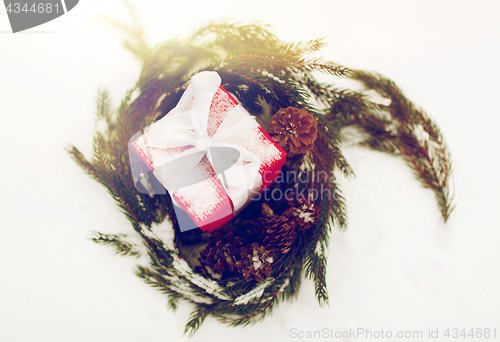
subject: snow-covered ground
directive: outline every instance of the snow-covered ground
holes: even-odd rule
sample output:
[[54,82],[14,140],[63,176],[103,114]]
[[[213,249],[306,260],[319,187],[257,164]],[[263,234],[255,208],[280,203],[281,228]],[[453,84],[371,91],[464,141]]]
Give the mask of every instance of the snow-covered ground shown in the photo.
[[[258,18],[274,26],[275,33],[284,40],[297,41],[326,37],[329,44],[321,53],[325,58],[352,67],[379,72],[395,80],[415,103],[422,106],[441,128],[453,157],[457,207],[447,224],[443,223],[432,192],[421,187],[402,160],[349,145],[342,149],[359,178],[342,184],[348,200],[349,230],[332,232],[328,267],[329,309],[317,306],[311,281],[304,281],[297,301],[283,303],[261,324],[245,328],[228,328],[209,316],[192,341],[382,340],[390,330],[393,340],[426,340],[438,328],[438,340],[491,340],[500,339],[500,228],[500,181],[497,175],[500,158],[498,154],[500,54],[500,3],[496,1],[304,1],[168,1],[136,0],[152,43],[188,33],[196,26],[216,18],[232,18],[246,22]],[[95,19],[97,12],[124,19],[126,13],[118,0],[85,0],[63,17],[24,33],[10,34],[6,12],[0,8],[0,143],[2,156],[0,210],[0,341],[180,341],[192,306],[182,301],[176,313],[167,308],[166,297],[134,276],[135,259],[114,256],[112,250],[89,241],[90,231],[132,233],[132,229],[104,188],[81,171],[63,149],[71,143],[90,156],[94,126],[94,101],[98,86],[108,86],[115,108],[139,75],[140,64],[121,47],[122,34]],[[465,327],[467,336],[471,329],[482,329],[483,337],[459,336]],[[421,330],[423,338],[397,338],[398,332],[408,336]],[[316,330],[322,337],[306,338]],[[443,336],[448,327],[450,338]],[[491,329],[487,339],[485,329]]]

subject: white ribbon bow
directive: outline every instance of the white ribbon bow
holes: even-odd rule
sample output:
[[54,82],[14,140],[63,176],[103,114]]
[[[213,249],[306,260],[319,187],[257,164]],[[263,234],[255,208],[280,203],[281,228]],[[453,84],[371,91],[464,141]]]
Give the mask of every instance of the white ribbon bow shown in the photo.
[[177,106],[164,117],[152,126],[147,143],[148,147],[162,148],[166,149],[182,147],[188,147],[188,149],[169,158],[151,158],[156,178],[166,187],[169,192],[196,183],[196,167],[205,155],[222,183],[232,202],[235,211],[244,205],[247,201],[251,191],[260,190],[262,180],[258,171],[261,163],[257,156],[242,146],[224,142],[231,141],[231,137],[242,134],[249,129],[253,129],[258,125],[254,118],[240,104],[227,113],[226,117],[212,137],[209,137],[207,130],[210,106],[213,98],[221,83],[220,76],[215,72],[202,72],[192,77],[191,83],[182,96]]

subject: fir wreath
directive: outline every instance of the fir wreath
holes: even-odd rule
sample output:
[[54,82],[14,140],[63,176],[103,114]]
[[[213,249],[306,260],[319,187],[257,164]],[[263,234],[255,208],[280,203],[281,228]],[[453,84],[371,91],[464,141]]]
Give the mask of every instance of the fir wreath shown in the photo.
[[[292,44],[282,43],[263,23],[244,25],[226,22],[210,24],[199,29],[186,40],[172,40],[151,49],[146,43],[143,30],[137,20],[133,28],[114,22],[131,36],[124,46],[142,61],[142,69],[138,82],[127,94],[117,112],[111,112],[108,92],[100,90],[97,101],[97,118],[107,123],[107,129],[94,135],[94,157],[89,162],[74,145],[69,151],[75,161],[92,177],[105,186],[143,240],[151,259],[149,267],[138,266],[137,275],[169,296],[169,306],[175,309],[179,299],[183,298],[197,305],[184,331],[193,334],[209,314],[232,326],[248,325],[264,318],[278,302],[296,295],[300,285],[302,272],[314,282],[319,305],[329,304],[325,279],[328,235],[333,226],[346,228],[345,205],[334,170],[348,177],[354,174],[339,149],[341,128],[355,125],[366,134],[361,144],[376,150],[403,157],[424,186],[434,191],[444,222],[448,219],[453,207],[448,183],[451,171],[450,158],[439,130],[423,111],[414,106],[393,82],[381,76],[354,70],[309,55],[325,45],[322,39]],[[128,142],[133,134],[162,117],[176,105],[192,75],[205,70],[216,70],[222,78],[222,84],[266,128],[288,153],[283,173],[307,174],[307,181],[290,180],[277,182],[268,190],[293,191],[297,195],[292,201],[265,196],[250,205],[226,227],[211,234],[196,230],[180,233],[169,195],[150,195],[138,193],[133,183],[128,156]],[[136,256],[138,252],[133,245],[123,240],[126,235],[95,234],[93,241],[114,246],[118,254]],[[356,80],[363,84],[365,91],[354,91],[316,82],[315,72]],[[286,136],[286,132],[301,125],[308,127],[305,134],[298,142]],[[388,105],[377,104],[367,95],[371,90],[390,101]],[[312,199],[306,195],[315,190],[331,194]],[[293,121],[282,119],[288,114]]]

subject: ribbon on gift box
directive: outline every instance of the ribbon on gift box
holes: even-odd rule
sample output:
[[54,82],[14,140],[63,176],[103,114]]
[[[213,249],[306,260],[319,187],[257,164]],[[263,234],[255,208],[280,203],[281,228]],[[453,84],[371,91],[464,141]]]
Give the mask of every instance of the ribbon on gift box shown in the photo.
[[183,147],[187,149],[179,153],[160,158],[150,155],[155,176],[165,187],[170,192],[191,185],[199,181],[195,174],[197,165],[206,156],[216,174],[232,202],[234,212],[247,203],[252,190],[261,188],[262,178],[259,172],[261,161],[256,155],[242,146],[225,142],[233,135],[243,134],[247,129],[252,129],[259,126],[255,119],[239,104],[228,112],[225,118],[211,137],[208,132],[209,113],[212,100],[221,83],[220,76],[215,72],[202,72],[192,77],[189,86],[181,98],[177,106],[163,118],[151,127],[147,141],[147,147],[169,149]]

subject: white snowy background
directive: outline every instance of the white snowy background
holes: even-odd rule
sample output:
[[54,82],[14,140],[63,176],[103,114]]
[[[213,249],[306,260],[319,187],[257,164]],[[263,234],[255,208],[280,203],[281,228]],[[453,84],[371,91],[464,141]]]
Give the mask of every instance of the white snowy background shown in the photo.
[[[439,340],[479,340],[475,337],[444,338],[446,328],[495,329],[500,340],[500,209],[499,152],[500,2],[496,1],[266,1],[134,1],[147,27],[147,36],[152,45],[176,36],[187,36],[193,28],[214,19],[225,18],[248,22],[257,18],[274,26],[274,32],[285,41],[298,41],[326,37],[329,44],[319,55],[349,67],[378,72],[392,79],[439,124],[452,154],[457,207],[447,224],[443,223],[433,193],[422,187],[402,160],[354,146],[343,146],[343,151],[359,178],[341,184],[348,201],[349,230],[332,232],[327,274],[330,307],[320,308],[316,302],[312,281],[304,280],[297,301],[281,303],[263,323],[244,328],[228,328],[209,316],[191,341],[278,341],[315,340],[297,337],[299,332],[320,330],[347,331],[360,328],[374,331],[422,331],[426,341],[430,330],[439,329]],[[134,234],[129,223],[103,187],[82,172],[63,149],[73,143],[89,157],[92,153],[95,95],[99,86],[108,86],[115,109],[138,76],[140,65],[121,45],[124,35],[95,18],[100,13],[127,21],[126,12],[118,0],[83,0],[65,16],[23,33],[11,34],[6,12],[0,7],[0,180],[0,341],[188,341],[182,332],[193,306],[183,301],[175,313],[167,308],[167,298],[134,275],[134,265],[143,260],[115,256],[110,248],[97,245],[88,239],[91,231]],[[364,341],[363,335],[355,338],[317,340]]]

